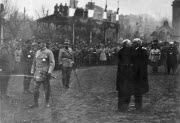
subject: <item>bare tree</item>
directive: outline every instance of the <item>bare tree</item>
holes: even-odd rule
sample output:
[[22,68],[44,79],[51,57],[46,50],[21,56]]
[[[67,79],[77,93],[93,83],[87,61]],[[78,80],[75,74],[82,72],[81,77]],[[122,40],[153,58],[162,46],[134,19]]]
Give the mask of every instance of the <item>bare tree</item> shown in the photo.
[[11,1],[9,0],[2,0],[2,2],[4,6],[4,10],[2,14],[2,16],[7,18],[9,16],[14,12],[18,10],[17,8],[11,5]]

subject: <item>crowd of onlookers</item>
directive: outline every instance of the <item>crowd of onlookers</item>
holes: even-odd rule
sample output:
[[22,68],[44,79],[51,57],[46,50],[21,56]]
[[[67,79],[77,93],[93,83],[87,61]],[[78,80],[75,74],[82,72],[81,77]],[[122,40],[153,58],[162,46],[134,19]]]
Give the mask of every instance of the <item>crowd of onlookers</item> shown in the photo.
[[[108,65],[116,65],[118,60],[117,58],[118,52],[121,48],[121,44],[114,43],[112,44],[107,44],[97,43],[99,44],[87,45],[88,44],[82,45],[71,45],[71,47],[74,53],[74,58],[75,64],[77,68],[88,66]],[[172,49],[177,51],[178,53],[179,44],[176,42],[172,44],[173,43],[165,42],[160,42],[156,41],[158,42],[152,42],[148,44],[144,42],[143,46],[147,48],[149,56],[149,64],[155,67],[151,67],[153,72],[157,72],[158,70],[158,66],[162,65],[166,66],[168,54],[167,54],[169,47],[173,45],[174,49]],[[15,46],[13,46],[10,44],[6,45],[7,48],[9,53],[12,71],[16,72],[20,72],[22,68],[21,65],[22,67],[23,57],[22,59],[23,50],[27,48],[28,45],[30,47],[32,52],[35,53],[35,52],[38,48],[36,44],[37,43],[27,43],[29,44],[24,43],[20,43]],[[58,66],[58,60],[59,50],[64,47],[63,46],[62,44],[54,43],[48,43],[47,46],[53,53],[55,58],[55,62],[56,64],[55,69],[59,69]],[[178,57],[177,53],[176,56]]]

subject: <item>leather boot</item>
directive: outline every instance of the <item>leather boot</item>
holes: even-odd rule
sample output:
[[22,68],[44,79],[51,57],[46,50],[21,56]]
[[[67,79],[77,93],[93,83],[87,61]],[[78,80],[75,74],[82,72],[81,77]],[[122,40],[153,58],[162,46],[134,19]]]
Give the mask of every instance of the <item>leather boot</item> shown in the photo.
[[49,103],[50,97],[50,91],[46,91],[48,92],[45,92],[45,96],[46,106],[48,109],[50,107]]
[[34,104],[33,105],[29,105],[30,108],[35,108],[39,106],[38,103],[39,96],[39,92],[37,91],[38,92],[34,92]]
[[135,96],[135,109],[137,110],[141,110],[142,108],[142,95],[138,96]]

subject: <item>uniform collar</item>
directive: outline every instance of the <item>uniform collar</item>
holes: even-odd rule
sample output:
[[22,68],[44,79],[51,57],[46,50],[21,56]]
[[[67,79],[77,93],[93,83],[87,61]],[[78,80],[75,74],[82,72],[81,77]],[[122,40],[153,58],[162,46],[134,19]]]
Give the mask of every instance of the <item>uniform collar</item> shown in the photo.
[[48,48],[45,47],[41,49],[39,50],[41,51],[43,51]]

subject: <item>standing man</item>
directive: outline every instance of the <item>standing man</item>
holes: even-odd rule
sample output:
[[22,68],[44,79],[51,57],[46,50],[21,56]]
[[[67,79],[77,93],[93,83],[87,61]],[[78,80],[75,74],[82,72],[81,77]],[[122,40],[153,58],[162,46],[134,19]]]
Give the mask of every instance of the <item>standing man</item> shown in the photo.
[[118,92],[118,111],[123,112],[127,111],[130,102],[131,96],[133,93],[133,84],[134,80],[133,75],[133,51],[131,47],[131,41],[127,39],[123,41],[122,46],[122,47],[118,53],[118,65],[117,76],[116,85],[116,89]]
[[155,45],[151,48],[149,58],[150,59],[152,63],[152,67],[153,69],[152,68],[153,73],[157,73],[158,71],[158,65],[161,57],[161,53],[160,48],[159,50],[157,45]]
[[24,84],[24,92],[22,93],[26,94],[30,93],[29,89],[31,80],[30,74],[31,76],[31,69],[34,57],[34,52],[31,48],[29,44],[22,52],[22,57],[23,55],[22,59],[24,67],[23,70],[25,76],[24,77],[23,86]]
[[65,47],[62,49],[61,48],[59,52],[59,56],[58,58],[59,64],[61,68],[62,72],[62,83],[64,88],[69,88],[70,78],[71,73],[73,65],[74,65],[74,58],[72,49],[69,47],[69,42],[67,39],[64,44]]
[[3,46],[0,50],[0,90],[1,98],[5,98],[9,97],[7,93],[9,79],[10,79],[11,72],[10,63],[9,55],[7,47]]
[[173,74],[175,74],[177,66],[177,59],[178,51],[174,44],[174,42],[170,42],[170,45],[167,51],[167,70],[169,75],[172,68]]
[[134,57],[133,60],[133,64],[134,78],[135,79],[134,82],[135,91],[134,89],[135,104],[135,108],[136,110],[140,110],[142,107],[142,99],[144,98],[141,96],[149,91],[148,76],[148,72],[147,68],[148,64],[148,56],[147,49],[143,47],[142,46],[142,40],[138,38],[137,38],[133,40],[134,47],[133,56]]
[[[35,81],[34,84],[34,104],[29,106],[31,107],[30,108],[38,107],[39,91],[40,86],[42,83],[45,91],[45,95],[46,107],[49,107],[49,103],[51,90],[50,87],[50,83],[47,78],[48,77],[50,77],[54,69],[55,63],[53,52],[46,48],[46,44],[44,42],[40,41],[41,42],[38,42],[39,49],[35,54],[35,55],[31,70],[31,74],[34,74]],[[41,74],[43,73],[47,73],[47,75]]]

